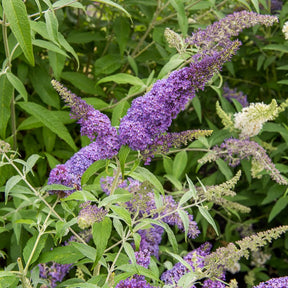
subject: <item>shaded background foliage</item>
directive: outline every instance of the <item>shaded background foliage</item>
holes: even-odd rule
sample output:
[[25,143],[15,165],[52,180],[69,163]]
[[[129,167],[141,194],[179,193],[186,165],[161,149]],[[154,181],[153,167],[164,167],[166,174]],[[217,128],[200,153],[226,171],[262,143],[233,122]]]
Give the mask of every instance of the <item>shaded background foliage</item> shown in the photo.
[[[237,55],[222,70],[223,82],[247,95],[248,101],[270,103],[273,97],[280,102],[287,98],[287,82],[286,78],[288,45],[280,29],[288,18],[288,2],[283,0],[281,11],[271,9],[271,1],[185,1],[125,0],[117,2],[120,6],[92,1],[44,1],[26,0],[25,4],[30,21],[35,65],[31,65],[19,47],[15,49],[11,63],[7,63],[7,53],[4,48],[8,42],[11,52],[17,41],[7,26],[7,40],[4,31],[0,37],[0,60],[3,64],[0,79],[0,138],[11,144],[26,161],[34,153],[40,155],[33,177],[28,175],[30,181],[36,188],[45,185],[51,169],[70,158],[79,148],[88,144],[90,140],[79,135],[79,129],[50,83],[51,79],[56,79],[112,119],[112,125],[117,126],[129,107],[133,98],[144,93],[158,79],[162,78],[182,64],[173,60],[177,53],[176,49],[169,47],[163,33],[167,27],[184,36],[189,35],[198,28],[202,28],[233,12],[245,9],[258,10],[265,14],[279,14],[279,23],[269,28],[255,27],[242,32],[239,38],[243,43]],[[260,179],[251,180],[250,161],[242,160],[243,175],[237,186],[237,201],[251,207],[252,211],[249,215],[238,217],[220,209],[212,210],[221,234],[219,238],[204,220],[199,223],[203,233],[194,241],[200,243],[211,239],[217,247],[241,237],[239,228],[248,228],[252,224],[255,231],[286,224],[287,204],[286,187],[274,183],[266,174]],[[220,166],[215,163],[200,167],[196,161],[205,154],[200,152],[175,152],[164,158],[155,158],[149,168],[161,181],[167,190],[178,191],[165,175],[171,175],[178,181],[185,181],[185,172],[194,182],[198,176],[205,185],[221,184],[237,172],[224,163]],[[225,131],[215,111],[215,104],[219,98],[226,112],[237,112],[238,106],[230,103],[222,97],[222,89],[216,86],[221,82],[219,77],[215,83],[198,94],[185,111],[181,112],[170,128],[172,132],[190,129],[213,129],[214,133],[209,139],[209,145],[221,144],[230,134]],[[276,148],[270,154],[277,168],[284,174],[288,172],[286,155],[288,141],[287,120],[288,112],[284,111],[274,123],[265,124],[262,134],[256,140],[270,143]],[[238,283],[243,283],[243,275],[253,267],[257,281],[287,274],[288,235],[274,242],[270,250],[272,256],[263,269],[254,268],[249,261],[243,261]],[[15,261],[31,235],[31,229],[26,225],[17,224],[14,220],[31,217],[32,210],[21,209],[14,217],[12,227],[2,233],[0,247],[8,256],[2,260],[3,267]],[[0,170],[0,187],[15,173],[10,166],[2,166]],[[177,233],[177,240],[183,249],[191,249],[195,243],[184,241],[184,235]],[[18,207],[21,201],[15,198],[8,202],[8,207]],[[4,28],[3,9],[0,5],[1,24]],[[125,72],[117,78],[104,78]],[[35,218],[38,212],[33,210]],[[13,81],[13,74],[18,80]],[[126,76],[133,75],[133,79]]]

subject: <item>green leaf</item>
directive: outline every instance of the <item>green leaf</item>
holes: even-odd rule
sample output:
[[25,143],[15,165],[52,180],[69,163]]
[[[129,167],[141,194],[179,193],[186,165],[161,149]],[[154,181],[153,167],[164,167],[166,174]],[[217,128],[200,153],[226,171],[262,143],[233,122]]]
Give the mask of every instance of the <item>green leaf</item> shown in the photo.
[[42,122],[44,126],[45,126],[58,135],[58,137],[62,139],[76,152],[77,148],[72,138],[67,129],[52,112],[47,109],[42,106],[35,103],[28,102],[24,103],[25,102],[19,102],[18,105],[27,112],[35,117],[40,121]]
[[254,6],[257,13],[259,14],[260,13],[259,6],[259,1],[257,0],[251,0],[253,4],[253,6]]
[[161,183],[155,175],[146,168],[142,167],[137,167],[135,171],[135,172],[137,172],[136,176],[135,174],[136,173],[131,173],[132,178],[134,174],[136,177],[137,173],[142,179],[146,180],[152,184],[160,193],[164,194],[164,190],[162,185]]
[[52,51],[48,51],[48,57],[50,65],[53,71],[54,77],[55,78],[58,80],[60,80],[60,77],[65,64],[66,57],[60,54],[56,53]]
[[91,176],[93,175],[102,168],[106,166],[106,160],[99,160],[93,163],[93,164],[89,166],[83,174],[81,180],[81,186],[82,186],[87,183]]
[[138,76],[138,67],[136,62],[134,58],[129,55],[128,54],[127,59],[129,64],[133,70],[136,75]]
[[130,24],[127,18],[121,17],[117,17],[113,22],[113,30],[116,36],[116,39],[119,46],[121,56],[123,56],[125,50],[130,34]]
[[283,197],[279,198],[273,207],[269,215],[268,222],[271,222],[281,211],[285,209],[288,204],[288,197]]
[[96,246],[96,258],[94,264],[95,265],[96,265],[103,255],[104,252],[111,234],[112,228],[112,222],[109,217],[105,217],[103,221],[94,223],[92,227],[92,230],[93,240]]
[[[71,190],[71,187],[69,187],[59,184],[52,184],[48,185],[46,185],[40,189],[42,190],[40,191],[47,191],[51,190],[51,191],[55,190],[56,191],[58,190],[62,191]],[[63,197],[62,202],[64,199]]]
[[10,104],[13,97],[13,87],[9,81],[8,82],[7,76],[4,74],[0,76],[0,138],[5,139],[6,137],[6,131],[7,127],[10,117],[11,113],[10,108]]
[[75,87],[76,87],[82,91],[89,94],[95,94],[96,90],[94,81],[88,78],[87,76],[82,73],[76,72],[63,72],[60,77],[68,81]]
[[[185,235],[185,242],[187,242],[187,238],[188,234],[189,226],[190,221],[188,215],[185,211],[181,210],[178,210],[178,213],[180,217],[184,227]],[[184,193],[183,197],[185,195]]]
[[124,242],[123,247],[124,245],[124,249],[132,264],[132,265],[136,265],[137,264],[136,261],[134,249],[132,248],[131,244],[130,244],[126,242]]
[[41,156],[37,154],[34,154],[30,156],[27,160],[25,166],[25,174],[30,173],[28,172],[32,171],[33,168],[36,163],[39,159],[39,158],[43,158]]
[[54,8],[65,7],[72,7],[80,9],[85,10],[84,6],[79,2],[73,2],[70,0],[60,0],[58,1],[54,3],[53,3],[52,7]]
[[192,198],[194,198],[195,200],[194,194],[195,193],[191,191],[193,190],[188,190],[181,198],[178,204],[179,208],[180,207],[185,203],[186,203]]
[[142,223],[153,224],[160,226],[166,231],[168,238],[168,239],[171,244],[174,251],[177,252],[178,250],[178,243],[176,238],[172,230],[169,226],[168,224],[161,222],[158,221],[153,219],[144,219]]
[[124,231],[123,226],[121,222],[118,218],[114,218],[113,221],[113,225],[115,229],[120,237],[124,237],[123,236]]
[[49,166],[51,170],[56,167],[56,165],[60,164],[59,160],[58,160],[53,156],[50,154],[46,152],[44,152],[45,155],[47,159]]
[[188,25],[188,20],[185,12],[184,1],[182,0],[170,0],[170,2],[176,11],[177,12],[177,16],[178,22],[181,32],[184,37],[187,35]]
[[175,187],[177,190],[181,190],[182,189],[182,185],[181,181],[178,180],[174,175],[166,174],[163,176],[168,179]]
[[27,262],[33,250],[33,255],[30,265],[34,263],[38,258],[40,255],[40,254],[45,246],[46,241],[48,237],[48,234],[43,234],[37,244],[35,251],[34,248],[35,243],[36,245],[36,240],[38,236],[38,235],[35,234],[33,237],[28,240],[23,251],[23,255],[25,263],[27,264]]
[[11,73],[12,72],[7,72],[6,74],[9,81],[13,86],[19,93],[23,98],[26,102],[28,99],[28,97],[27,92],[23,84],[18,77]]
[[217,159],[216,162],[217,165],[224,176],[225,176],[226,180],[228,180],[232,178],[233,176],[233,174],[231,170],[227,164],[223,159]]
[[[126,193],[124,194],[114,194],[106,197],[99,203],[99,207],[106,206],[110,204],[122,202],[126,202],[130,200],[132,198],[132,194],[130,193]],[[116,189],[115,193],[117,191]],[[124,190],[124,191],[128,192],[125,190]]]
[[186,167],[188,160],[187,154],[186,151],[182,151],[178,153],[177,153],[173,162],[173,174],[177,179],[181,179],[180,178]]
[[121,67],[121,62],[119,58],[119,55],[111,54],[107,55],[106,55],[96,60],[94,64],[95,72],[95,76],[97,76],[101,74],[111,74],[117,70]]
[[80,65],[78,56],[74,49],[73,48],[69,43],[64,37],[61,33],[58,33],[58,39],[61,46],[68,52],[73,55],[73,56],[77,63],[77,69],[79,69],[79,65]]
[[183,55],[175,54],[177,55],[173,55],[170,59],[169,62],[164,65],[160,72],[158,76],[158,79],[162,79],[163,78],[173,70],[174,70],[180,66],[181,64],[185,62],[185,61],[188,57],[188,55]]
[[10,27],[22,50],[26,58],[31,65],[34,66],[34,59],[32,43],[31,34],[31,29],[29,20],[24,2],[21,0],[2,0],[2,4],[4,9],[4,12],[10,24],[9,28]]
[[194,108],[200,123],[202,123],[202,112],[201,103],[198,96],[196,95],[192,100],[192,104]]
[[49,10],[44,13],[44,15],[46,24],[46,28],[49,36],[49,39],[53,42],[57,44],[58,42],[58,26],[59,26],[57,18],[55,15],[54,11]]
[[280,66],[275,69],[279,70],[288,70],[288,65],[282,65],[284,66]]
[[98,0],[97,2],[105,4],[110,5],[120,10],[126,14],[130,19],[131,17],[131,16],[123,7],[116,3],[110,0]]
[[[52,251],[45,252],[41,254],[40,258],[38,259],[38,263],[46,263],[52,261],[53,261],[60,264],[75,264],[75,262],[84,257],[82,253],[80,253],[80,251],[74,247],[74,244],[82,244],[80,243],[71,242],[71,245],[54,248]],[[89,246],[84,245],[88,248]],[[90,254],[91,256],[91,251]]]
[[137,86],[145,86],[145,83],[139,78],[135,76],[129,74],[123,73],[119,73],[114,75],[105,77],[101,79],[101,80],[97,82],[97,85],[103,83],[112,81],[118,84],[129,84]]
[[89,192],[85,190],[80,190],[82,191],[76,191],[71,194],[70,195],[66,197],[61,199],[61,201],[79,200],[80,201],[97,201],[97,199],[94,195]]
[[17,287],[17,285],[19,282],[19,278],[13,273],[9,271],[0,271],[0,287],[2,288]]
[[127,223],[129,227],[130,226],[131,226],[132,221],[130,213],[123,207],[112,205],[110,208],[112,209],[114,213],[116,213],[119,217],[121,219]]
[[198,208],[201,214],[214,229],[217,235],[218,237],[219,235],[219,233],[215,222],[207,209],[202,206],[198,206]]
[[190,178],[186,175],[186,177],[188,184],[189,188],[189,192],[192,194],[194,199],[195,199],[199,198],[197,196],[197,191],[195,186]]
[[125,163],[128,156],[131,150],[130,149],[127,145],[122,145],[118,154],[119,162],[120,162],[121,172],[122,175],[125,175]]
[[7,182],[5,188],[5,204],[7,204],[9,193],[13,187],[17,184],[18,184],[19,181],[21,181],[21,176],[19,175],[14,175],[16,176],[12,176]]
[[51,130],[44,126],[42,130],[44,141],[45,147],[47,152],[52,152],[55,146],[56,136],[56,134],[51,131]]
[[64,51],[56,45],[51,42],[43,40],[35,39],[37,40],[33,40],[33,45],[37,46],[41,48],[46,49],[53,52],[58,53],[64,56],[69,57],[66,53],[65,51]]
[[265,50],[272,50],[281,52],[288,53],[288,47],[286,45],[276,44],[268,44],[270,45],[266,45],[266,46],[262,48]]
[[[72,246],[76,249],[83,255],[89,259],[93,261],[95,260],[96,256],[96,249],[88,245],[83,244],[85,243],[71,242],[71,246]],[[81,259],[83,257],[82,255]]]
[[166,253],[173,257],[174,258],[183,265],[190,271],[193,271],[193,269],[191,265],[189,265],[189,263],[185,261],[182,257],[174,253],[169,252],[171,251],[165,250],[165,254]]
[[113,110],[111,122],[112,127],[113,126],[119,126],[120,122],[120,120],[126,113],[129,107],[129,105],[127,101],[123,101],[119,103]]
[[179,287],[186,288],[190,288],[191,286],[191,282],[192,284],[193,279],[197,280],[199,276],[198,276],[197,272],[193,272],[191,271],[187,273],[186,273],[178,280],[177,284]]
[[[29,70],[29,77],[33,87],[43,102],[48,105],[57,108],[55,109],[60,109],[60,101],[58,93],[57,93],[53,87],[50,82],[51,81],[51,77],[48,73],[43,66],[35,66],[34,68]],[[65,112],[63,111],[49,111],[52,113],[56,114],[60,112]]]
[[141,236],[137,233],[133,233],[133,238],[135,246],[135,250],[138,251],[139,251],[140,247],[141,240]]
[[276,82],[279,84],[281,84],[288,85],[288,80],[281,80]]
[[37,33],[41,35],[44,39],[50,40],[49,37],[49,36],[45,22],[41,21],[36,21],[38,22],[30,20],[30,24],[32,31]]
[[163,160],[163,164],[165,171],[168,175],[173,175],[173,161],[172,159],[168,157],[164,157]]

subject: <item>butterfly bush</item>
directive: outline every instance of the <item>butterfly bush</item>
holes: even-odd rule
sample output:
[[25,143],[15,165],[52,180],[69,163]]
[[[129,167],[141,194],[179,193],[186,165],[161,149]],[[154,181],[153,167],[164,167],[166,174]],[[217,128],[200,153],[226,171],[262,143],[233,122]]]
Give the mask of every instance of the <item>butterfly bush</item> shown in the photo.
[[[147,165],[155,155],[167,153],[171,147],[180,147],[188,142],[201,136],[208,136],[213,131],[207,130],[191,130],[175,133],[167,132],[172,122],[194,97],[199,90],[203,90],[215,73],[221,71],[223,65],[234,56],[242,43],[238,40],[229,39],[238,35],[244,28],[248,28],[258,24],[269,26],[278,21],[277,17],[268,15],[260,15],[252,12],[240,11],[228,16],[202,30],[197,31],[185,39],[180,41],[179,35],[168,31],[166,35],[171,38],[169,44],[188,50],[195,46],[198,52],[190,57],[188,66],[172,72],[164,79],[158,80],[146,94],[133,100],[126,114],[120,121],[119,128],[113,127],[108,116],[95,109],[55,80],[51,82],[71,111],[71,117],[77,120],[81,128],[81,135],[87,135],[91,143],[73,155],[66,163],[58,165],[50,172],[48,184],[62,184],[72,188],[67,191],[50,191],[65,197],[77,190],[81,190],[81,177],[88,167],[96,161],[103,159],[112,159],[119,152],[121,145],[127,145],[133,150],[139,151]],[[160,208],[156,206],[154,191],[139,181],[132,178],[124,179],[124,174],[118,177],[108,176],[100,180],[102,191],[111,196],[114,188],[121,188],[129,192],[132,196],[131,200],[116,205],[126,208],[133,217],[135,221],[147,218],[155,220],[149,228],[136,231],[141,237],[139,251],[135,251],[135,257],[138,265],[148,268],[152,256],[159,260],[159,248],[164,232],[163,225],[176,226],[181,232],[185,231],[190,239],[195,239],[200,232],[192,215],[182,208],[171,195],[160,195],[163,204]],[[181,277],[190,271],[194,271],[199,276],[196,280],[203,279],[203,287],[224,287],[225,273],[233,268],[229,257],[247,256],[244,248],[239,252],[234,244],[229,245],[225,248],[211,252],[212,244],[206,243],[187,254],[183,259],[187,265],[180,262],[175,264],[173,268],[162,273],[161,280],[166,284],[177,284]],[[202,159],[202,162],[223,158],[233,166],[238,165],[241,160],[252,156],[256,163],[271,173],[271,177],[280,183],[286,183],[267,155],[262,147],[255,142],[247,140],[226,139],[220,147],[214,147],[209,155]],[[84,229],[96,222],[101,222],[110,211],[87,202],[82,204],[78,217],[78,224],[80,228]],[[40,266],[40,277],[49,279],[53,288],[56,282],[60,282],[71,267],[53,263],[48,270],[44,265]],[[137,287],[152,288],[143,275],[134,275],[117,283],[116,288]],[[219,201],[222,196],[231,196],[232,181],[225,189],[226,195],[219,196],[219,187],[210,187],[210,190],[200,192],[199,197],[206,197],[219,200],[217,204],[230,206],[228,200]],[[252,108],[247,107],[242,113],[235,116],[238,124],[233,128],[241,129],[244,124],[243,119]],[[246,106],[247,99],[241,94],[235,96],[236,91],[225,91],[232,94]],[[180,213],[188,218],[189,224],[186,232]],[[227,117],[227,122],[234,124],[232,118]],[[131,245],[136,249],[136,242]],[[266,117],[265,121],[271,119]]]

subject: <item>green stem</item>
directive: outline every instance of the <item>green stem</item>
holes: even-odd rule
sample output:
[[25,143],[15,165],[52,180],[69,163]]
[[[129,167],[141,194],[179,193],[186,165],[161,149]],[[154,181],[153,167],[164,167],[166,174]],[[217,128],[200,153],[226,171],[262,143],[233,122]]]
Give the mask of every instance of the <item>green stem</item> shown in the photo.
[[22,261],[20,257],[17,258],[17,263],[19,268],[20,274],[21,272],[21,277],[22,287],[25,288],[32,288],[30,281],[27,279],[25,275],[27,274],[24,273]]
[[118,159],[119,158],[116,158],[117,168],[115,177],[113,181],[110,193],[110,195],[113,195],[115,191],[117,188],[119,182],[119,178],[121,174],[121,168],[120,163]]
[[[26,184],[43,203],[47,206],[59,220],[65,223],[66,223],[65,219],[62,218],[55,210],[40,194],[29,182],[26,178],[25,176],[14,163],[6,154],[3,154],[6,159],[11,166],[15,169],[18,174]],[[82,243],[86,245],[88,245],[70,226],[69,228],[70,232]]]
[[128,231],[126,236],[124,238],[123,237],[122,244],[119,249],[116,256],[115,257],[113,263],[112,263],[110,268],[108,272],[108,274],[106,278],[105,284],[109,282],[111,276],[114,271],[114,269],[116,262],[118,259],[120,255],[122,250],[124,247],[124,243],[127,241],[131,234],[131,231]]
[[[24,271],[24,276],[28,275],[27,274],[30,263],[31,262],[37,247],[40,240],[42,236],[45,232],[47,228],[47,223],[51,215],[52,211],[53,210],[49,210],[49,213],[48,213],[46,218],[43,224],[41,229],[40,230],[36,240],[34,244],[34,246],[31,252],[28,260],[27,261]],[[56,200],[52,208],[54,209],[58,201],[58,199]]]
[[6,57],[8,60],[7,67],[8,65],[9,69],[11,69],[11,65],[12,67],[10,60],[10,53],[8,41],[7,29],[6,20],[6,16],[3,12],[2,30],[3,40],[4,44],[4,48]]
[[[4,46],[5,54],[7,61],[6,67],[7,67],[6,71],[10,71],[12,66],[12,62],[11,64],[12,58],[10,52],[8,40],[8,35],[7,31],[6,18],[5,13],[3,13],[2,31]],[[12,96],[10,105],[11,115],[11,125],[13,140],[13,149],[16,150],[17,148],[17,138],[16,119],[15,106],[15,102],[14,87],[13,89]]]

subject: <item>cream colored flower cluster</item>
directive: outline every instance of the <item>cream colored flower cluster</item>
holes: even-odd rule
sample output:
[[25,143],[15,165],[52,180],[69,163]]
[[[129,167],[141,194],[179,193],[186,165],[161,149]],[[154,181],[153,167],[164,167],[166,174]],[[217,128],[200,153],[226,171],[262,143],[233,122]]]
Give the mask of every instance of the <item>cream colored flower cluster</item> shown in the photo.
[[286,21],[283,26],[282,31],[284,35],[286,40],[288,40],[288,21]]
[[262,103],[252,103],[247,107],[243,108],[241,112],[234,114],[234,127],[240,130],[240,138],[245,138],[252,137],[258,135],[262,128],[264,123],[270,120],[275,119],[278,115],[277,102],[273,99],[269,105]]

